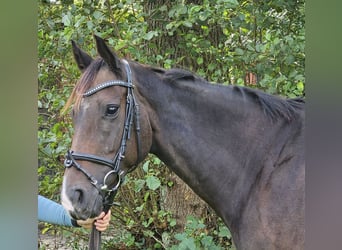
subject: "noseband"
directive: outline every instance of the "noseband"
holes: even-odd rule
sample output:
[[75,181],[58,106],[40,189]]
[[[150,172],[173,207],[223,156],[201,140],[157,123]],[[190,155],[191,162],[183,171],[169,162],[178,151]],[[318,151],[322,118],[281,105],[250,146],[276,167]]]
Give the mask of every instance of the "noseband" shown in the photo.
[[[139,162],[140,156],[140,134],[139,111],[139,106],[134,95],[133,89],[134,87],[132,83],[132,73],[129,65],[126,60],[122,60],[125,66],[127,78],[127,82],[115,80],[102,83],[84,93],[83,96],[84,98],[92,95],[103,89],[112,86],[122,86],[127,88],[126,107],[124,129],[119,149],[113,160],[90,154],[75,152],[71,150],[68,150],[64,163],[65,168],[70,168],[73,166],[84,174],[89,180],[91,184],[95,186],[103,198],[104,209],[108,210],[112,204],[112,201],[118,189],[122,183],[125,175],[125,171],[121,169],[121,163],[125,156],[126,145],[131,136],[131,131],[134,122],[135,124],[137,143],[137,163]],[[79,164],[77,160],[87,161],[106,166],[112,168],[105,176],[102,183],[99,183],[98,180]],[[117,184],[111,188],[107,185],[107,178],[113,174],[117,175]],[[133,166],[128,172],[132,171],[135,167]]]

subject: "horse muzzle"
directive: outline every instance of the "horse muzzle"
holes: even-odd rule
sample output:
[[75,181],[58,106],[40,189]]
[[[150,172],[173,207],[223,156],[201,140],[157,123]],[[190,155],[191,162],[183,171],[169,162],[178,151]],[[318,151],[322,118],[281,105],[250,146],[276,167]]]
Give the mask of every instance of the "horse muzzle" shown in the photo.
[[76,184],[78,185],[68,187],[67,178],[64,178],[61,196],[62,204],[64,207],[74,219],[79,219],[84,220],[89,218],[93,218],[98,216],[104,208],[103,199],[102,195],[91,185],[87,185],[83,186]]

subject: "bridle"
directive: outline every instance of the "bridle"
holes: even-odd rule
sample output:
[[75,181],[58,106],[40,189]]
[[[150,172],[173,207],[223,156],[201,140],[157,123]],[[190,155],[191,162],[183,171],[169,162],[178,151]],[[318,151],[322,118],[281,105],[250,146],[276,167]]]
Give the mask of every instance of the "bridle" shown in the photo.
[[[119,188],[123,182],[126,173],[125,171],[121,169],[121,163],[125,156],[126,145],[131,136],[131,131],[134,123],[135,125],[137,144],[137,161],[135,165],[126,172],[131,172],[135,168],[141,157],[140,128],[139,106],[134,95],[134,86],[132,82],[132,73],[129,65],[126,60],[122,60],[125,67],[127,77],[127,81],[115,80],[105,82],[98,85],[83,93],[84,98],[88,97],[106,88],[113,86],[121,86],[127,88],[126,105],[124,128],[119,149],[113,160],[90,154],[75,152],[71,150],[68,150],[64,163],[65,168],[69,168],[74,167],[85,175],[92,185],[95,186],[103,198],[104,211],[108,211]],[[102,183],[101,183],[77,162],[78,160],[87,161],[106,166],[112,169],[105,175]],[[117,175],[117,182],[111,189],[107,184],[107,178],[113,174]]]
[[[133,171],[136,166],[139,162],[141,157],[140,124],[139,106],[134,95],[134,86],[132,82],[132,73],[129,64],[126,60],[122,60],[125,67],[127,77],[127,81],[115,80],[105,82],[100,84],[84,93],[83,94],[84,98],[91,96],[99,91],[112,86],[121,86],[127,88],[126,105],[124,127],[123,134],[121,140],[120,146],[113,160],[90,154],[75,152],[71,150],[68,150],[64,163],[65,168],[70,168],[74,166],[75,168],[83,173],[94,187],[98,190],[103,200],[103,209],[106,213],[114,203],[113,202],[115,196],[124,179],[126,173],[121,167],[121,163],[125,156],[127,142],[130,138],[133,125],[134,123],[135,125],[137,144],[137,163],[126,172],[130,172]],[[92,175],[77,162],[77,160],[87,161],[106,166],[112,169],[105,175],[102,183],[99,183],[97,179]],[[89,250],[96,250],[101,248],[101,232],[97,230],[94,224],[93,224],[89,242]],[[117,182],[111,189],[107,184],[107,178],[113,174],[117,175]]]

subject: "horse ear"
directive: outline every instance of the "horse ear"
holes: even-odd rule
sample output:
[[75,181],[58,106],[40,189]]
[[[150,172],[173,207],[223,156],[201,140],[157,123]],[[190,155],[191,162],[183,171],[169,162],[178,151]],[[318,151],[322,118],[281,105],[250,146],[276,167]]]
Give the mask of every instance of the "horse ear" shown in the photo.
[[109,66],[113,71],[120,72],[120,60],[118,56],[108,47],[103,39],[95,35],[94,34],[95,41],[96,39],[97,50],[99,54]]
[[82,71],[80,72],[84,72],[86,68],[90,65],[93,60],[92,57],[78,47],[74,41],[72,39],[71,44],[72,42],[72,46],[74,57],[79,69]]

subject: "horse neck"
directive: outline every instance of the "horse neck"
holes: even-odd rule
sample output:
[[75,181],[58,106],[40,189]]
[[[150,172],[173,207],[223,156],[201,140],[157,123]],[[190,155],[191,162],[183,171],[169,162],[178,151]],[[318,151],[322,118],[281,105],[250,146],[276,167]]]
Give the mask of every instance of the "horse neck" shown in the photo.
[[275,128],[273,133],[271,127],[265,123],[264,114],[254,105],[234,93],[233,88],[226,88],[204,84],[194,84],[184,82],[170,86],[165,83],[160,83],[153,88],[149,88],[148,100],[153,106],[153,116],[150,120],[154,131],[151,152],[158,156],[163,162],[182,179],[222,217],[228,224],[232,224],[247,198],[253,184],[260,170],[269,145],[265,145],[277,133]]

